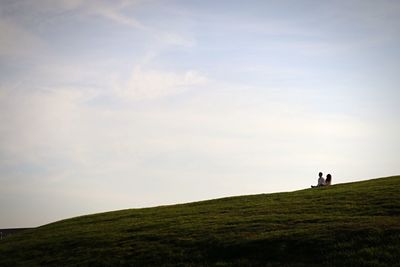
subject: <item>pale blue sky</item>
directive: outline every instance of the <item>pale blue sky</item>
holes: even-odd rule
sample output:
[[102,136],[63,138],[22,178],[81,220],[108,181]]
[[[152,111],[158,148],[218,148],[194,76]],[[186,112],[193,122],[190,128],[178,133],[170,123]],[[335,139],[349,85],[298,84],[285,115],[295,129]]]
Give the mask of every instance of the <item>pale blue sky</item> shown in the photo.
[[37,226],[64,218],[102,211],[178,203],[235,195],[297,190],[316,184],[317,172],[332,173],[334,183],[338,183],[399,174],[400,128],[399,120],[400,78],[400,1],[200,1],[12,0],[0,0],[0,227]]

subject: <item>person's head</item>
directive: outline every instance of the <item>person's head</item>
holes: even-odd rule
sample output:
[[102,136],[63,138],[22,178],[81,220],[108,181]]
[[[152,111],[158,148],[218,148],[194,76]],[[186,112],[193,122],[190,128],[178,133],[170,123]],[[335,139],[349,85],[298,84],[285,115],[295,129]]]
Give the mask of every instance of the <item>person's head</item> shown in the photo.
[[323,173],[321,172],[319,172],[319,177],[322,177]]
[[331,181],[331,177],[332,179],[331,174],[328,174],[326,179],[327,181]]

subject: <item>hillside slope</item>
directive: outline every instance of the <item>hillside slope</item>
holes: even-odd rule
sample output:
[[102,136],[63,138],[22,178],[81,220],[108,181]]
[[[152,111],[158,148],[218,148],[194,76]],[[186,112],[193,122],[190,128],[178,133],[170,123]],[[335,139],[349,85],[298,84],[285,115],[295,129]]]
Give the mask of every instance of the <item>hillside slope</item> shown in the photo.
[[124,210],[79,217],[50,224],[11,237],[0,242],[0,266],[63,266],[67,265],[92,266],[323,266],[399,266],[400,258],[400,176],[358,182],[331,186],[326,188],[308,189],[294,192],[233,197],[186,204],[152,208]]

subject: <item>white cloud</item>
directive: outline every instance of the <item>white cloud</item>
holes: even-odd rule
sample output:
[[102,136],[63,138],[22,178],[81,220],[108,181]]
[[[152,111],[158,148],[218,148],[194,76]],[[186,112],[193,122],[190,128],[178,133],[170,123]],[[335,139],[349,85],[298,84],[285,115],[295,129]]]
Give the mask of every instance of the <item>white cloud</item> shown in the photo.
[[190,39],[176,33],[168,32],[161,32],[163,33],[155,34],[155,35],[161,42],[167,45],[174,45],[188,47],[193,47],[196,43],[194,39]]
[[177,94],[203,84],[207,81],[206,77],[195,71],[188,71],[180,73],[154,70],[145,70],[140,67],[135,67],[128,81],[120,85],[115,89],[118,96],[132,100],[150,99],[162,97]]

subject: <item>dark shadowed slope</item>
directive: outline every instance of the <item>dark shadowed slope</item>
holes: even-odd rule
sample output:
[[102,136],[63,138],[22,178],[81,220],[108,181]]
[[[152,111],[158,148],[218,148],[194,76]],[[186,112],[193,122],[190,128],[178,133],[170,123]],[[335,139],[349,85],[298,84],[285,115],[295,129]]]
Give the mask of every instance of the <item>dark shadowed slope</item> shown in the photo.
[[178,205],[143,209],[132,209],[80,217],[49,224],[11,237],[0,242],[0,266],[63,266],[68,265],[91,266],[324,266],[399,266],[400,258],[400,176],[337,185],[325,188],[309,189],[288,193],[267,194],[235,197]]
[[31,229],[33,228],[6,228],[4,229],[0,229],[0,240],[2,240],[9,237],[13,235],[27,230]]

